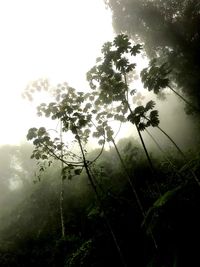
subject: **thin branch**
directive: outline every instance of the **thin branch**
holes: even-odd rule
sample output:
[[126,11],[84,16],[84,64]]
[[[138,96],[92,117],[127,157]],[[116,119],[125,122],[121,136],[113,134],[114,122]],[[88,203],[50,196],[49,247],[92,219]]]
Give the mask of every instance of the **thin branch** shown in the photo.
[[[154,168],[153,164],[150,157],[145,144],[143,138],[139,129],[136,123],[135,124],[136,128],[141,142],[147,158],[151,170],[153,175],[156,176],[156,172]],[[132,116],[133,114],[133,112],[127,99],[125,97],[125,101],[129,110]],[[155,184],[157,188],[158,193],[161,197],[161,194],[159,186],[155,178],[154,177],[155,181]],[[125,83],[127,88],[128,91],[127,78],[126,80],[126,75],[124,74]]]
[[[97,160],[102,154],[104,150],[105,144],[105,129],[104,132],[104,142],[98,155],[91,161],[90,160],[90,165],[96,161],[97,161]],[[91,121],[92,123],[95,127],[97,130],[97,128],[93,121]]]
[[194,110],[198,112],[200,112],[200,109],[194,105],[192,105],[194,104],[190,102],[181,95],[169,85],[168,84],[168,88],[171,90],[179,97],[188,105]]
[[92,187],[96,195],[97,199],[99,203],[100,209],[102,210],[104,217],[106,223],[114,242],[118,252],[121,262],[124,267],[127,267],[127,265],[122,254],[121,249],[119,245],[110,223],[104,210],[102,201],[98,193],[96,186],[93,181],[92,177],[90,173],[87,161],[85,157],[85,154],[82,145],[80,137],[77,131],[76,127],[75,126],[77,141],[78,139],[79,146],[82,154],[84,166],[89,180]]
[[68,166],[72,165],[77,166],[83,166],[78,164],[84,163],[82,162],[74,162],[66,161],[62,158],[57,155],[57,154],[52,151],[52,149],[50,149],[47,145],[43,144],[46,149],[48,149],[48,153],[51,154],[49,155],[57,159],[58,160],[59,160]]
[[166,155],[166,153],[159,144],[150,132],[146,129],[145,130],[146,132],[150,137],[162,153],[163,153],[164,157],[170,165],[171,165],[175,172],[177,176],[183,178],[183,176],[179,173],[177,168],[176,167],[172,162]]
[[[62,234],[62,238],[66,237],[65,236],[65,230],[64,217],[63,210],[64,194],[64,181],[62,175],[63,170],[64,166],[64,164],[62,160],[61,163],[61,181],[60,198],[60,214],[61,220]],[[60,123],[60,132],[61,148],[61,159],[63,159],[63,150],[62,133],[62,120]]]

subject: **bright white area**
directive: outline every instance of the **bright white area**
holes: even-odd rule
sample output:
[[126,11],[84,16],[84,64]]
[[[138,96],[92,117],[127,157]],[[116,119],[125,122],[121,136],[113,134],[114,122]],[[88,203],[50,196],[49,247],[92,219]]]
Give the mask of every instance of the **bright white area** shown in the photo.
[[110,12],[105,8],[103,0],[15,0],[8,0],[4,1],[0,1],[0,76],[0,122],[1,126],[0,137],[0,144],[10,144],[19,143],[24,140],[28,129],[37,125],[38,118],[34,116],[35,112],[31,103],[21,98],[21,93],[29,82],[41,78],[47,78],[54,84],[66,81],[72,86],[80,90],[87,85],[85,78],[85,73],[94,65],[96,57],[99,55],[102,44],[108,40],[112,40],[113,34],[111,16]]

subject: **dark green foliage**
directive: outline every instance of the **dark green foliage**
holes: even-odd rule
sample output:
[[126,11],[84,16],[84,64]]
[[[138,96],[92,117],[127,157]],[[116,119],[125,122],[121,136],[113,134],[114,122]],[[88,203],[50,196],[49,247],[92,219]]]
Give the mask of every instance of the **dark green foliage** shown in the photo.
[[[27,139],[33,142],[34,148],[31,157],[37,161],[39,175],[35,174],[34,185],[22,182],[21,186],[15,192],[17,201],[10,210],[5,209],[1,215],[2,223],[0,227],[0,266],[27,266],[72,267],[85,266],[89,267],[132,266],[145,267],[152,266],[156,267],[191,266],[200,265],[199,254],[193,240],[198,241],[200,236],[198,209],[200,202],[199,189],[194,182],[199,183],[198,178],[200,171],[199,154],[190,156],[192,161],[186,162],[186,157],[169,136],[165,133],[182,155],[184,159],[172,158],[166,162],[166,157],[158,159],[155,155],[151,155],[154,161],[153,167],[143,139],[141,133],[149,127],[157,127],[164,133],[159,126],[158,111],[154,109],[156,102],[148,101],[145,105],[133,106],[130,99],[137,91],[130,88],[128,77],[136,66],[131,57],[141,53],[142,46],[133,44],[125,34],[120,34],[111,42],[105,43],[102,48],[102,57],[96,59],[96,65],[86,74],[93,92],[89,93],[79,92],[65,83],[56,87],[51,93],[55,102],[43,103],[37,107],[38,116],[45,116],[60,123],[60,133],[56,129],[53,136],[45,127],[33,128],[29,129]],[[157,66],[156,61],[152,61],[147,69],[143,70],[142,77],[145,87],[157,93],[169,85],[168,75],[172,72],[165,63]],[[146,161],[140,147],[133,139],[116,144],[113,130],[109,124],[111,118],[122,123],[129,121],[136,126],[142,144],[149,162]],[[98,138],[101,149],[88,153],[85,146],[91,136]],[[26,163],[22,157],[20,148],[15,156],[21,159],[15,162],[23,168],[18,178],[22,181]],[[4,175],[7,177],[7,169],[11,170],[13,155],[9,146]],[[80,152],[70,150],[66,137],[73,138],[72,142],[78,146]],[[8,193],[1,198],[5,201],[13,193],[6,182],[2,188]],[[32,91],[46,89],[47,84],[39,80],[39,84],[34,85]],[[113,146],[108,152],[104,150],[105,142],[111,142]],[[32,96],[27,88],[25,94],[28,98]],[[153,4],[158,1],[148,1],[149,5]],[[151,173],[149,169],[148,162],[151,166]],[[122,3],[117,1],[117,6]]]
[[165,63],[160,66],[156,66],[156,61],[155,59],[150,62],[149,67],[142,70],[141,75],[144,88],[148,88],[149,91],[153,90],[154,92],[155,93],[157,94],[161,91],[160,90],[164,89],[169,86],[169,80],[168,75],[171,71],[168,68],[166,63]]
[[[87,73],[87,79],[89,82],[90,86],[94,91],[97,87],[101,90],[96,103],[98,107],[98,105],[109,104],[115,101],[122,101],[126,99],[127,85],[123,75],[127,75],[136,68],[136,64],[129,61],[128,56],[135,56],[141,52],[141,45],[135,45],[131,43],[127,35],[121,34],[116,37],[112,43],[110,42],[103,45],[102,52],[103,56],[98,61],[96,65]],[[124,103],[123,107],[124,109],[120,110],[124,115],[127,111],[127,107]],[[133,89],[132,92],[133,95]]]
[[[96,178],[95,182],[101,195],[107,215],[117,235],[128,266],[139,266],[143,267],[152,266],[174,266],[175,261],[178,267],[200,264],[198,248],[195,244],[200,238],[198,208],[200,202],[199,189],[192,181],[188,174],[188,183],[181,180],[167,165],[162,163],[162,159],[156,160],[156,167],[159,177],[159,183],[163,193],[157,200],[155,192],[155,186],[153,178],[149,172],[148,166],[139,145],[135,146],[130,140],[123,140],[118,145],[144,207],[147,212],[146,225],[126,180],[118,158],[114,150],[104,151],[102,157],[93,169]],[[19,198],[18,203],[1,217],[1,223],[0,234],[1,238],[0,249],[0,265],[12,267],[17,266],[47,266],[51,267],[72,266],[121,266],[111,237],[108,233],[106,225],[91,188],[84,173],[65,183],[64,208],[66,232],[65,240],[60,238],[60,227],[58,209],[59,179],[60,173],[59,166],[53,164],[48,171],[44,172],[40,183],[29,185],[15,192]],[[198,154],[189,164],[198,173],[200,169]],[[149,235],[150,229],[154,234],[158,243],[158,250],[153,249],[152,241]],[[187,166],[182,167],[182,162],[177,160],[177,167],[182,175],[186,172]]]
[[[148,1],[150,0],[108,0],[107,3],[112,11],[113,21],[113,25],[117,33],[127,33],[133,40],[144,44],[143,46],[150,59],[157,58],[159,65],[165,67],[165,63],[167,63],[167,68],[171,71],[168,78],[176,84],[179,92],[183,91],[189,98],[191,102],[195,104],[199,107],[200,99],[199,87],[200,85],[200,50],[199,46],[200,36],[200,30],[199,26],[200,22],[200,3],[196,0],[162,0],[164,1],[156,0]],[[167,86],[168,80],[162,80],[162,87]],[[154,89],[157,93],[160,87]]]
[[78,248],[76,252],[73,253],[70,258],[65,265],[67,267],[84,266],[88,266],[89,264],[88,259],[91,255],[92,245],[92,240],[87,240]]
[[146,130],[144,129],[150,126],[155,127],[159,125],[158,111],[156,110],[151,110],[154,108],[155,104],[155,102],[153,101],[149,101],[144,108],[144,106],[139,106],[134,109],[134,110],[127,118],[130,122],[136,125],[140,131]]

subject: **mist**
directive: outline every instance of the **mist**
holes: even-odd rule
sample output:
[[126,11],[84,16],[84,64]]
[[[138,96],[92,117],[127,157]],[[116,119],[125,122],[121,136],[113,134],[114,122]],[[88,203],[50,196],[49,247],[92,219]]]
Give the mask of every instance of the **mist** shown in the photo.
[[[84,4],[79,1],[65,3],[61,1],[42,4],[30,2],[30,5],[22,1],[14,8],[18,10],[20,19],[12,12],[13,17],[9,23],[7,17],[9,6],[0,4],[5,13],[2,19],[8,28],[2,32],[5,43],[0,53],[5,50],[5,54],[0,65],[4,72],[0,81],[2,101],[0,119],[2,127],[0,146],[0,266],[5,267],[47,266],[52,267],[109,267],[113,266],[120,267],[167,267],[198,266],[200,261],[197,243],[200,237],[199,225],[200,153],[199,121],[200,103],[199,87],[200,83],[200,61],[199,38],[200,4],[196,1],[120,0],[92,1],[88,0]],[[6,33],[15,33],[15,35],[10,34],[8,40],[10,49],[6,50]],[[19,36],[15,45],[11,45],[15,39],[18,31]],[[13,67],[8,71],[9,63]]]

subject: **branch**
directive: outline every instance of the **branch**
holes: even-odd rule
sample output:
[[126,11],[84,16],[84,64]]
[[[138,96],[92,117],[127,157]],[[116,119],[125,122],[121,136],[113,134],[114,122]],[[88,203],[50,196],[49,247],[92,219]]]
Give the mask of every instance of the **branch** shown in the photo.
[[[89,165],[90,165],[96,161],[102,154],[104,150],[105,142],[105,129],[104,131],[104,142],[101,148],[101,149],[100,153],[96,156],[96,158],[91,161],[90,161]],[[93,121],[91,121],[92,123],[95,127],[97,130],[97,128]]]
[[48,149],[50,156],[51,156],[57,159],[58,160],[59,160],[68,166],[72,165],[79,166],[81,165],[77,165],[83,163],[81,162],[74,162],[66,161],[60,157],[54,152],[53,153],[52,149],[50,149],[47,145],[43,144],[46,149]]

